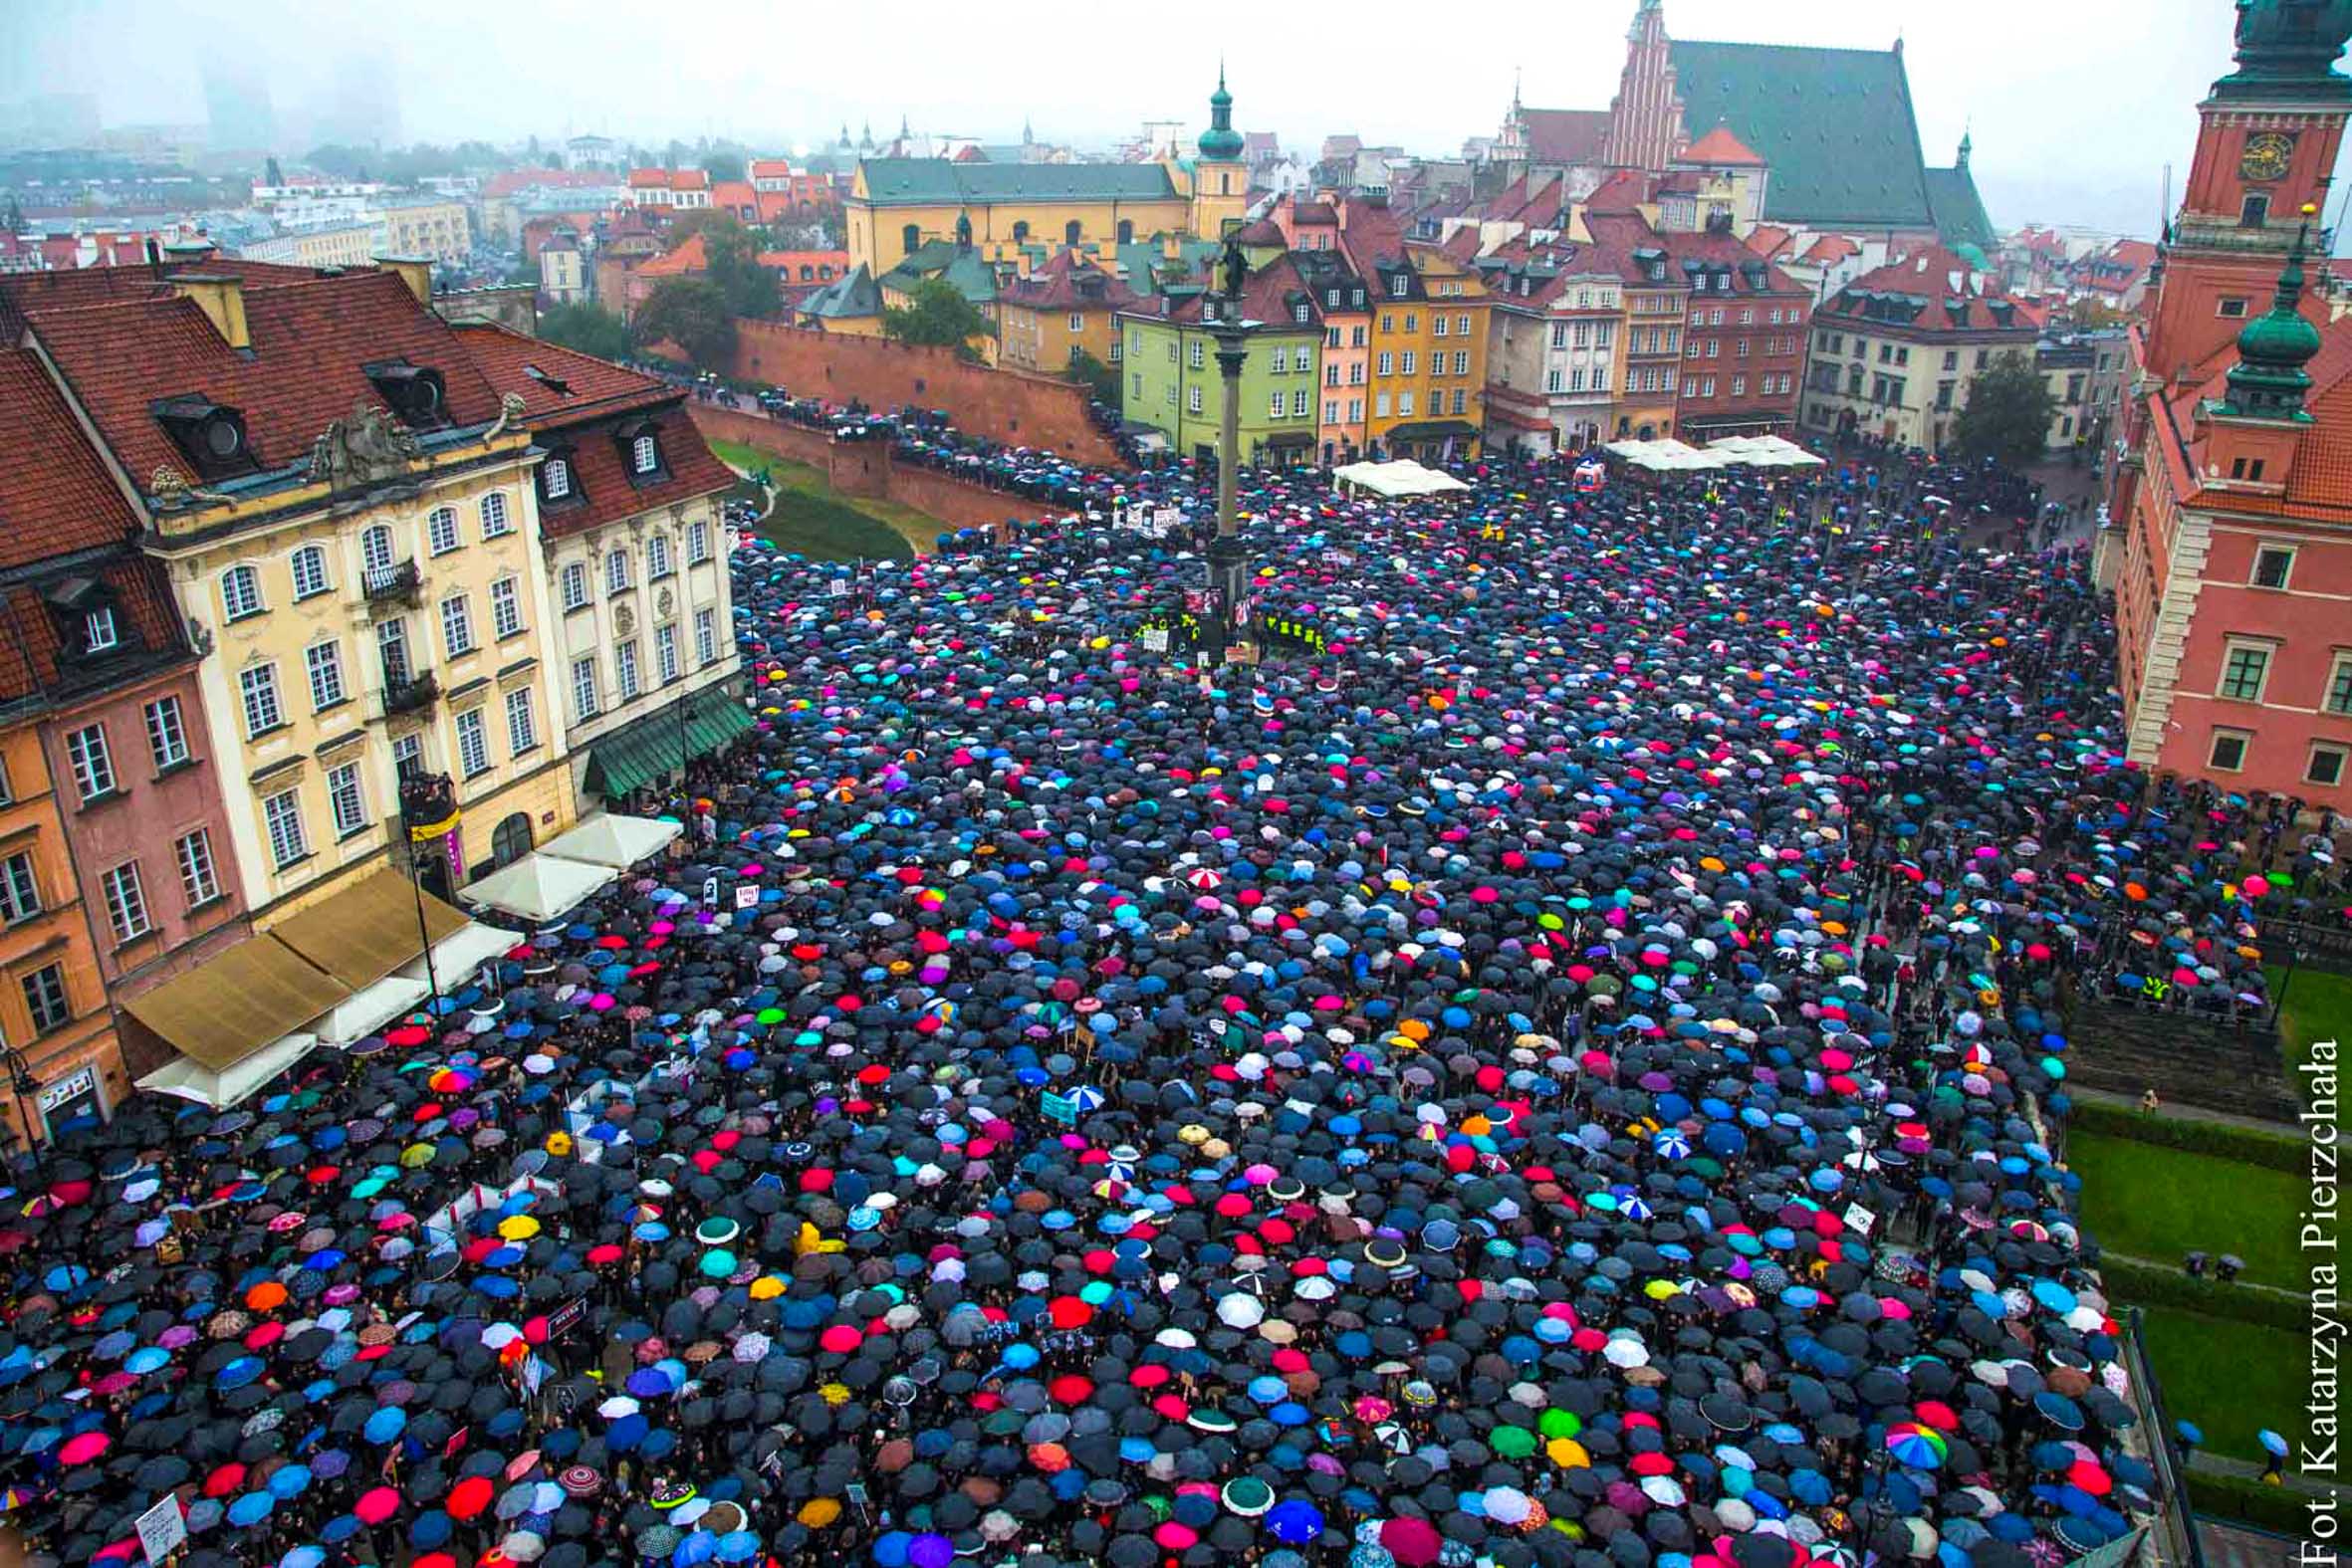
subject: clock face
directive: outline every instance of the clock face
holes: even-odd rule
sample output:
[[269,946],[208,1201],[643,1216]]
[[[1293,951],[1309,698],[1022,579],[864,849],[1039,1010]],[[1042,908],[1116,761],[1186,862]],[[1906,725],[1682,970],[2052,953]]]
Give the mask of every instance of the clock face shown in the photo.
[[2240,162],[2240,175],[2248,180],[2268,182],[2282,178],[2288,172],[2294,148],[2294,138],[2284,132],[2268,131],[2249,135],[2243,146]]

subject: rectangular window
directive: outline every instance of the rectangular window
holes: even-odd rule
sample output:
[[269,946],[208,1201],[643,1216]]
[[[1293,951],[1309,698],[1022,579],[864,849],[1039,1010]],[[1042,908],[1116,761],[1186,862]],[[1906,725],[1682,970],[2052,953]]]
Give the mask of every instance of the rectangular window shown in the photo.
[[1277,419],[1282,418],[1286,411],[1288,400],[1286,394],[1280,390],[1276,390],[1271,394],[1270,403],[1270,417]]
[[1747,378],[1743,375],[1733,375],[1730,382],[1730,395],[1736,397],[1745,395],[1747,391]]
[[584,722],[597,715],[600,710],[597,691],[596,661],[591,654],[575,659],[572,672],[573,690],[577,722]]
[[1453,413],[1457,415],[1464,414],[1467,410],[1467,393],[1465,389],[1458,388],[1453,391],[1451,407]]
[[476,707],[455,715],[458,760],[462,776],[469,779],[485,773],[490,767],[482,709]]
[[1432,328],[1433,336],[1448,336],[1448,320],[1443,314],[1433,313],[1433,324]]
[[639,694],[640,686],[638,646],[634,640],[620,643],[615,651],[618,685],[622,702],[632,700]]
[[1347,420],[1352,423],[1360,421],[1363,417],[1363,402],[1361,398],[1349,398],[1347,404]]
[[706,666],[716,661],[718,655],[715,625],[715,609],[709,606],[695,610],[694,620],[697,663]]
[[441,508],[433,511],[428,518],[428,548],[431,555],[437,556],[456,550],[460,544],[456,512],[449,508]]
[[680,677],[675,625],[665,624],[655,628],[654,641],[657,676],[660,683],[666,685]]
[[23,978],[21,985],[36,1032],[46,1033],[71,1022],[73,1014],[61,965],[53,963]]
[[1335,400],[1324,400],[1322,405],[1321,422],[1325,424],[1337,423],[1339,402]]
[[475,648],[467,595],[457,594],[444,599],[440,606],[441,626],[446,656],[452,660],[469,653]]
[[291,572],[295,598],[300,601],[327,591],[329,585],[327,576],[325,553],[321,548],[314,546],[297,550],[291,559]]
[[1204,411],[1203,392],[1201,386],[1195,384],[1187,387],[1187,412],[1197,415]]
[[177,697],[165,696],[145,705],[144,712],[146,730],[154,763],[159,773],[187,762],[189,758],[180,704]]
[[1191,368],[1200,369],[1205,364],[1203,340],[1196,338],[1189,343],[1188,363]]
[[2337,716],[2352,716],[2352,654],[2339,653],[2335,656],[2322,704],[2324,711]]
[[566,564],[561,573],[561,595],[563,609],[568,612],[584,607],[588,601],[588,570],[585,564],[577,561]]
[[31,853],[27,851],[13,854],[0,863],[0,906],[9,922],[22,921],[40,913],[43,907]]
[[68,740],[69,759],[81,799],[87,802],[115,791],[117,782],[103,725],[95,725],[72,732]]
[[2273,589],[2285,589],[2288,585],[2295,555],[2294,548],[2279,546],[2262,546],[2257,549],[2251,585]]
[[526,686],[508,693],[506,697],[506,713],[509,730],[510,754],[519,757],[533,750],[539,743],[532,689]]
[[1704,356],[1705,348],[1703,340],[1694,338],[1686,340],[1686,358],[1697,359]]
[[519,633],[523,628],[518,578],[508,577],[494,581],[490,588],[495,636],[501,640]]
[[1377,356],[1376,373],[1384,377],[1394,374],[1394,360],[1392,352],[1383,350]]
[[421,737],[417,732],[402,735],[393,741],[391,750],[397,780],[410,781],[421,776],[423,769]]
[[281,870],[304,858],[309,853],[297,790],[288,789],[263,799],[263,811],[274,867]]
[[1736,357],[1745,358],[1750,357],[1753,346],[1753,340],[1746,338],[1736,339]]
[[1339,386],[1341,379],[1341,370],[1338,362],[1332,362],[1325,365],[1325,384],[1334,387]]
[[314,711],[323,710],[345,701],[344,679],[341,668],[339,643],[329,642],[316,645],[306,650],[305,659]]
[[630,565],[628,556],[624,550],[616,549],[608,553],[605,560],[606,574],[606,590],[608,594],[626,590],[630,585]]
[[686,536],[687,564],[691,566],[708,560],[711,556],[709,524],[699,521],[689,526]]
[[207,829],[199,829],[176,840],[175,853],[187,905],[192,908],[205,904],[218,897],[220,891]]
[[[1549,393],[1558,393],[1564,391],[1564,381],[1563,370],[1554,366],[1546,371],[1545,390]],[[1581,371],[1577,373],[1581,381]]]
[[1389,393],[1385,392],[1375,393],[1374,404],[1374,418],[1388,418],[1391,411],[1391,398]]
[[2227,644],[2225,666],[2218,696],[2233,701],[2257,702],[2261,701],[2273,650],[2267,645],[2241,642]]
[[2334,786],[2343,783],[2346,776],[2347,749],[2341,746],[2319,742],[2313,746],[2306,765],[2305,782],[2326,786]]
[[334,827],[339,838],[348,837],[365,828],[368,824],[358,766],[354,761],[327,771],[326,784]]
[[1307,417],[1310,411],[1310,393],[1304,389],[1295,389],[1292,395],[1292,411],[1293,417],[1301,418]]
[[670,544],[666,535],[654,534],[647,541],[648,580],[658,580],[670,576],[673,570]]
[[102,605],[87,612],[84,623],[85,652],[98,653],[114,649],[119,642],[115,614],[112,607]]
[[2246,316],[2248,308],[2248,299],[2244,297],[2224,297],[2218,301],[2217,313],[2220,317],[2230,319],[2239,319]]
[[2218,772],[2241,772],[2245,763],[2250,736],[2245,732],[2220,729],[2213,731],[2209,754],[2209,766]]

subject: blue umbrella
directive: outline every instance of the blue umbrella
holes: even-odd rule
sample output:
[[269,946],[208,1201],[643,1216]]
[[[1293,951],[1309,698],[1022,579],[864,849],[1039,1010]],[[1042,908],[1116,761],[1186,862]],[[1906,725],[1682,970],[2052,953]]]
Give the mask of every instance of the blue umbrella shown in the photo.
[[2257,1432],[2257,1441],[2264,1451],[2276,1457],[2284,1458],[2290,1454],[2290,1447],[2285,1439],[2274,1431],[2263,1429]]
[[718,1536],[714,1555],[720,1562],[739,1563],[752,1561],[759,1553],[759,1537],[749,1530],[734,1530]]
[[228,1522],[240,1528],[248,1528],[257,1524],[271,1513],[278,1499],[265,1490],[241,1494],[230,1503],[226,1515]]
[[1294,1499],[1278,1504],[1264,1516],[1264,1528],[1277,1539],[1295,1544],[1303,1544],[1315,1540],[1323,1532],[1324,1520],[1319,1510],[1305,1500]]
[[2072,1400],[2054,1392],[2045,1390],[2034,1397],[2034,1406],[2037,1412],[2060,1430],[2070,1432],[2080,1431],[2085,1422],[2082,1413]]
[[363,1426],[362,1433],[366,1440],[377,1445],[389,1444],[401,1434],[407,1423],[406,1411],[396,1406],[382,1406],[370,1414]]

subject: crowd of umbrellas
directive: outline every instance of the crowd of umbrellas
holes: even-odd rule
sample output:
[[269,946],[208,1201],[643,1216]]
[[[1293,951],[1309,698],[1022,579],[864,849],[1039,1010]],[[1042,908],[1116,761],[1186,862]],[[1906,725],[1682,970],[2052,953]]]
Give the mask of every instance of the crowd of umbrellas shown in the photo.
[[1908,491],[1831,509],[1789,475],[1574,491],[1566,466],[1492,466],[1450,504],[1342,501],[1313,477],[1247,476],[1257,603],[1321,640],[1204,680],[1179,661],[1207,504],[1193,469],[1071,481],[1093,513],[1024,525],[1014,541],[859,571],[738,549],[738,633],[759,730],[698,772],[682,815],[711,825],[510,952],[479,985],[227,1112],[138,1098],[23,1176],[1,1232],[0,1445],[10,1522],[58,1564],[137,1560],[139,1516],[178,1498],[188,1567],[754,1562],[1470,1565],[2059,1564],[2126,1534],[2156,1504],[2113,1320],[2044,1131],[2065,1112],[2065,1006],[2116,944],[2203,986],[2260,1000],[2259,889],[2242,880],[2252,808],[2127,768],[2107,677],[2111,632],[2075,557],[1991,558]]

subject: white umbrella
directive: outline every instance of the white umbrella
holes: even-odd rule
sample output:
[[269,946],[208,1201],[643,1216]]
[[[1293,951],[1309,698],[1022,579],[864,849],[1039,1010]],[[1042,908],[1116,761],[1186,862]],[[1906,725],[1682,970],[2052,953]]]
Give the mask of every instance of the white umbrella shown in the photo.
[[1256,1327],[1265,1318],[1265,1308],[1257,1298],[1241,1292],[1235,1292],[1220,1299],[1216,1308],[1219,1319],[1231,1328],[1247,1329]]

